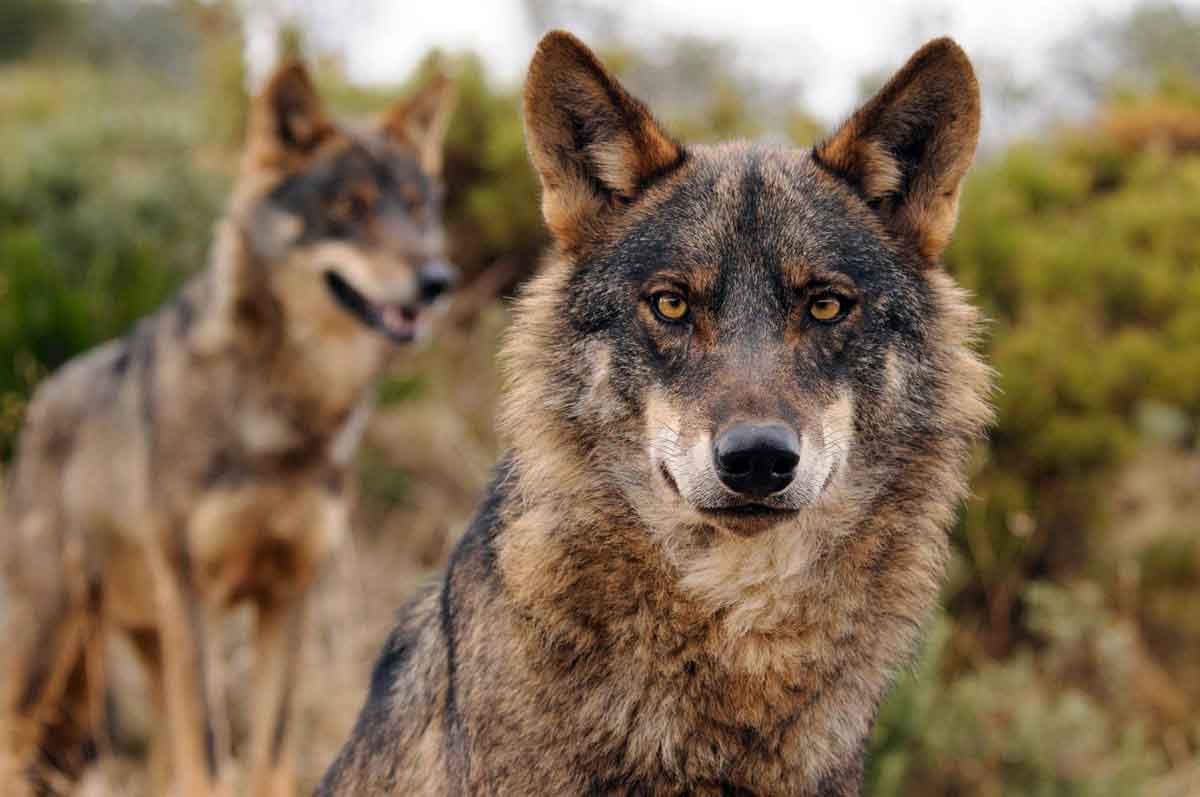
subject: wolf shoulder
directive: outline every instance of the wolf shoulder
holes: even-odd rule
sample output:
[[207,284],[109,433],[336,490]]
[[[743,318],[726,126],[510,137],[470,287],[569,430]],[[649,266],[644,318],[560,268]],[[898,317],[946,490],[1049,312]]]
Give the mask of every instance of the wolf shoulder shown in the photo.
[[464,649],[474,629],[471,619],[482,603],[497,596],[494,543],[502,529],[512,465],[506,458],[497,468],[484,503],[456,547],[444,577],[426,586],[401,613],[373,668],[367,698],[347,744],[328,771],[316,793],[321,797],[361,794],[430,795],[455,793],[455,779],[463,774],[465,752],[459,723],[464,687],[486,675],[462,669]]

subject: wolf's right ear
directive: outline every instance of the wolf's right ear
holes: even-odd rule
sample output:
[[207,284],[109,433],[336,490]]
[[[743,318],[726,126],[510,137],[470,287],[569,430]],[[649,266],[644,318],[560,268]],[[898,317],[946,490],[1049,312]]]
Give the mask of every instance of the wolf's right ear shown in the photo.
[[455,84],[445,75],[438,73],[413,95],[396,104],[385,114],[383,122],[385,132],[394,140],[406,144],[414,149],[423,168],[432,175],[440,175],[442,171],[444,142],[456,101]]
[[252,105],[248,127],[247,153],[253,165],[261,167],[288,167],[303,159],[335,133],[335,127],[325,112],[307,70],[299,62],[286,62],[276,70]]
[[676,168],[685,158],[684,150],[664,132],[641,102],[631,96],[580,41],[567,32],[555,31],[544,35],[533,57],[524,89],[524,116],[527,148],[543,187],[542,208],[549,229],[567,249],[584,239],[605,214],[614,212],[634,201],[650,182]]
[[850,184],[894,232],[913,242],[924,257],[936,260],[948,243],[955,224],[961,182],[973,158],[980,129],[980,91],[970,63],[962,49],[949,38],[941,38],[928,43],[830,138],[813,149],[814,160]]

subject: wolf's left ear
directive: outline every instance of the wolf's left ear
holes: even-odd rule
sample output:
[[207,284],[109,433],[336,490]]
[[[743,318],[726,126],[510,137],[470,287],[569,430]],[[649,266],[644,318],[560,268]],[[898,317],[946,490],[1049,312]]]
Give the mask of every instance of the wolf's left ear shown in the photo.
[[393,138],[414,148],[424,170],[430,174],[440,175],[443,161],[443,144],[456,101],[456,93],[453,81],[444,75],[438,74],[412,96],[394,105],[384,116],[384,129]]
[[582,43],[568,32],[556,31],[543,36],[531,61],[524,91],[524,114],[527,148],[543,187],[542,209],[549,229],[567,247],[579,242],[602,216],[632,202],[653,179],[668,172],[684,161],[684,151],[658,125],[644,105],[629,94]]
[[974,156],[980,125],[980,97],[977,81],[967,56],[955,42],[945,37],[928,43],[913,55],[905,66],[830,138],[813,149],[814,159],[853,187],[895,232],[912,240],[925,258],[937,259],[948,243],[956,221],[960,184]]
[[307,70],[299,62],[286,62],[277,69],[253,104],[249,121],[247,150],[257,166],[267,165],[287,167],[310,153],[335,133],[335,127],[325,112]]

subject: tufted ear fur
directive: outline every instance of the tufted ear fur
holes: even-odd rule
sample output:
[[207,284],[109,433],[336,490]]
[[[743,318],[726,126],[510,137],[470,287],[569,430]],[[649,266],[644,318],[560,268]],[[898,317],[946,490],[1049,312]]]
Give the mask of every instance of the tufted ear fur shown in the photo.
[[316,149],[336,134],[336,129],[326,113],[306,69],[299,62],[286,62],[277,69],[253,103],[250,112],[246,152],[247,162],[251,167],[288,170],[299,168]]
[[955,224],[961,183],[974,155],[980,128],[980,100],[978,84],[967,56],[955,42],[943,37],[926,44],[911,57],[907,64],[830,138],[813,149],[814,160],[847,182],[872,206],[891,230],[913,242],[922,256],[935,261],[949,242]]
[[531,63],[524,91],[524,113],[527,147],[533,164],[541,179],[543,215],[551,232],[567,249],[576,244],[608,213],[618,212],[637,198],[651,182],[676,168],[685,159],[685,151],[660,128],[645,106],[626,91],[587,47],[569,33],[555,30],[541,39]]
[[395,104],[384,116],[384,129],[393,139],[414,148],[423,169],[431,175],[440,175],[443,161],[443,144],[456,101],[454,82],[440,73],[410,97]]

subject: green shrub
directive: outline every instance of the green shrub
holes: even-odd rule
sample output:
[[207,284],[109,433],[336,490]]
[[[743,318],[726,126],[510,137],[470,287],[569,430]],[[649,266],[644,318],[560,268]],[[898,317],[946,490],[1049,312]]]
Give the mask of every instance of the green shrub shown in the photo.
[[[1195,556],[1200,520],[1186,508],[1195,497],[1200,398],[1200,151],[1168,145],[1181,126],[1161,98],[1147,102],[1172,123],[1155,134],[1144,114],[1136,119],[1136,137],[1120,116],[1146,108],[1127,99],[1108,116],[1112,132],[1065,133],[1040,143],[1017,145],[996,162],[982,164],[969,180],[947,266],[975,294],[991,320],[985,346],[999,377],[998,422],[977,463],[972,496],[955,534],[956,560],[945,598],[950,614],[939,622],[916,677],[902,677],[882,712],[870,762],[870,794],[943,794],[1118,795],[1143,793],[1168,767],[1164,744],[1178,757],[1200,747],[1200,729],[1190,720],[1200,702],[1200,683],[1193,662],[1200,649],[1199,624],[1186,620],[1200,609],[1200,559]],[[1161,486],[1125,507],[1110,498],[1134,477],[1153,485],[1155,467]]]
[[[35,126],[8,117],[0,131],[6,158],[0,165],[0,299],[6,311],[0,315],[0,453],[9,457],[22,406],[41,377],[81,351],[127,331],[136,320],[158,306],[190,272],[202,266],[223,191],[221,176],[198,168],[193,157],[196,141],[186,115],[164,97],[164,91],[139,79],[120,83],[150,105],[52,111]],[[25,71],[19,69],[12,79],[23,79]],[[6,78],[0,71],[0,93]]]

